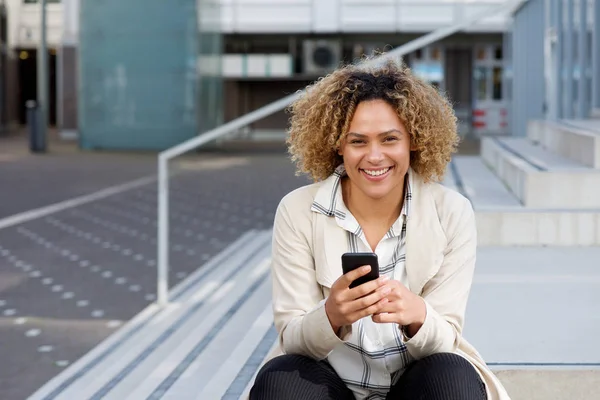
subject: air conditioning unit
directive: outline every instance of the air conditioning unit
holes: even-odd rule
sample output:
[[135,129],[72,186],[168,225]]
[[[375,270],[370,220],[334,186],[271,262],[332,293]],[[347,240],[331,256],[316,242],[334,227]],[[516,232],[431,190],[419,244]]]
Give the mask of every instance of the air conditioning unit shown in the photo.
[[325,74],[337,68],[340,64],[342,60],[342,55],[341,42],[337,40],[305,40],[303,43],[303,73],[308,74]]

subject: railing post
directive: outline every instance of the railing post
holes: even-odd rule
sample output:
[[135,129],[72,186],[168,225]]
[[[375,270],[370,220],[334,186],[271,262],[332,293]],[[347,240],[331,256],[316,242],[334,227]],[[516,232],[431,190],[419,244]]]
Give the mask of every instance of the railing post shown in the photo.
[[157,228],[158,250],[157,259],[158,257],[157,270],[157,302],[159,306],[163,307],[168,304],[168,284],[169,262],[169,189],[168,174],[169,176],[168,165],[169,159],[161,154],[158,159],[158,219]]

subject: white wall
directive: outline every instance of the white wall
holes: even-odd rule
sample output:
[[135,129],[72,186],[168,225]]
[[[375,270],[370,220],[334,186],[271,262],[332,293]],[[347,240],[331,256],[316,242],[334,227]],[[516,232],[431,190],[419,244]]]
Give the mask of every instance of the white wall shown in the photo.
[[[505,0],[212,0],[221,4],[222,31],[229,33],[271,32],[286,33],[373,32],[425,32],[456,23],[488,7],[503,4]],[[503,30],[509,17],[505,14],[485,19],[470,30],[474,32],[498,32]]]
[[[427,32],[440,27],[451,25],[488,7],[501,4],[506,0],[202,0],[215,3],[220,7],[219,14],[199,15],[213,26],[216,15],[220,14],[220,19],[217,23],[223,33],[252,33],[256,32],[281,33],[337,33],[370,32]],[[6,0],[9,20],[9,47],[36,47],[39,40],[40,8],[38,4],[23,4],[23,0]],[[56,47],[63,41],[67,45],[77,45],[79,0],[62,0],[63,4],[48,4],[48,30],[47,34],[49,46]],[[508,15],[499,15],[484,20],[469,30],[473,32],[498,32],[503,30],[508,20]]]
[[[19,47],[28,48],[36,48],[39,42],[40,34],[41,17],[39,4],[24,4],[22,0],[5,0],[8,16],[8,44],[9,48],[15,48]],[[47,4],[48,25],[47,36],[49,47],[58,47],[61,42],[63,25],[63,4]]]

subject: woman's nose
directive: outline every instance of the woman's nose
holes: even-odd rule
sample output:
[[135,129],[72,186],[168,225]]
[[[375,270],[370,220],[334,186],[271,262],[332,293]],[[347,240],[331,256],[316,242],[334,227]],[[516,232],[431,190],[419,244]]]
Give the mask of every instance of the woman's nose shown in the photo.
[[368,161],[375,163],[381,162],[384,158],[382,150],[377,144],[372,144],[369,148],[367,156]]

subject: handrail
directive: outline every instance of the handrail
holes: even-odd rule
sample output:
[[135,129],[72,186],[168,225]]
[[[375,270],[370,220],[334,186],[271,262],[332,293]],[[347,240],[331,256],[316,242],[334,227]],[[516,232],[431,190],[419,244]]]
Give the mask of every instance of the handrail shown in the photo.
[[[169,191],[168,182],[168,164],[169,160],[201,146],[215,139],[241,128],[283,109],[291,104],[304,93],[300,91],[260,108],[225,124],[159,153],[158,160],[158,233],[157,300],[158,305],[163,306],[168,305],[169,237],[169,216],[168,212],[169,202],[168,195]],[[501,5],[490,7],[461,22],[448,27],[439,28],[430,33],[409,42],[377,57],[364,61],[367,64],[379,63],[388,58],[396,58],[401,57],[469,27],[483,19],[504,11],[512,13],[528,0],[508,0]]]

